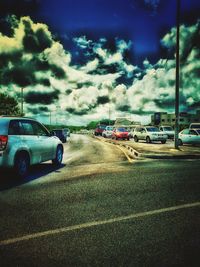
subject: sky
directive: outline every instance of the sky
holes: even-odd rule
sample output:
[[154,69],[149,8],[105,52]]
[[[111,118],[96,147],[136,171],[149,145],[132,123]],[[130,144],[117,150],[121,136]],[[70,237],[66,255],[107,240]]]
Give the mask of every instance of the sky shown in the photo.
[[[148,123],[153,112],[174,112],[175,88],[176,5],[176,0],[50,0],[0,0],[0,90],[15,97],[20,99],[20,90],[24,87],[24,108],[27,116],[33,116],[46,123],[51,120],[72,125],[85,125],[92,120],[107,119],[110,113],[111,119],[118,117],[128,117],[133,120]],[[180,35],[180,63],[181,69],[180,112],[195,112],[196,109],[200,109],[200,65],[199,61],[200,51],[200,2],[196,0],[181,0]]]

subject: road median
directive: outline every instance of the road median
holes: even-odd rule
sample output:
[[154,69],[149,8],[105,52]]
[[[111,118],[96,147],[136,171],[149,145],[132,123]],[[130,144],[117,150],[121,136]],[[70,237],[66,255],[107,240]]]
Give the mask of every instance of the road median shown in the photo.
[[101,137],[94,137],[104,142],[110,143],[119,147],[121,147],[126,150],[126,152],[130,158],[135,159],[151,158],[154,159],[200,159],[200,146],[182,146],[178,148],[180,149],[175,149],[172,141],[167,142],[169,143],[164,144],[160,144],[156,143],[148,144],[143,142],[139,143],[135,143],[134,141],[122,141],[110,139],[105,139]]

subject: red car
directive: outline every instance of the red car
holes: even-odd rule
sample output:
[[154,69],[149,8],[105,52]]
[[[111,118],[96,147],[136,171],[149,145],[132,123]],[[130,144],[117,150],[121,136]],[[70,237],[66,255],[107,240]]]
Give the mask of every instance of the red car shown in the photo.
[[102,136],[102,132],[105,130],[106,126],[107,125],[98,125],[94,132],[94,135],[97,136],[99,135]]
[[119,140],[117,139],[121,139],[125,140],[125,139],[129,140],[129,133],[125,128],[119,127],[121,128],[115,128],[113,131],[112,135],[112,139]]

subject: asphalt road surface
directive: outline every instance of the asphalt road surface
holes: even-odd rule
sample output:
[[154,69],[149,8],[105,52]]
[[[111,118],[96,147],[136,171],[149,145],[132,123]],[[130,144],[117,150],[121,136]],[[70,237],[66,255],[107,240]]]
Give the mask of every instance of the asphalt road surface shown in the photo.
[[75,135],[65,147],[65,155],[62,167],[56,170],[48,163],[42,164],[31,169],[30,174],[26,181],[15,181],[14,175],[9,177],[6,173],[1,173],[0,190],[0,266],[61,266],[65,267],[80,266],[200,266],[200,260],[200,160],[152,160],[136,161],[130,164],[122,151],[112,145],[104,143],[86,136]]

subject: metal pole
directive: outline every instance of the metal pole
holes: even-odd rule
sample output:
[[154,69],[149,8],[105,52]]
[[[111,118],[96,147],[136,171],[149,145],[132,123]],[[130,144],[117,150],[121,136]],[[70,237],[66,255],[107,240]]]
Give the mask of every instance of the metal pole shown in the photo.
[[110,101],[109,103],[109,126],[110,124],[111,115],[110,112]]
[[176,30],[177,28],[176,37],[176,82],[175,99],[175,133],[174,144],[176,149],[180,148],[179,147],[178,141],[179,125],[179,66],[180,62],[179,57],[179,48],[180,30],[180,0],[178,0],[176,1],[177,5],[176,22]]
[[23,102],[24,98],[23,93],[23,88],[21,88],[21,116],[23,116]]

